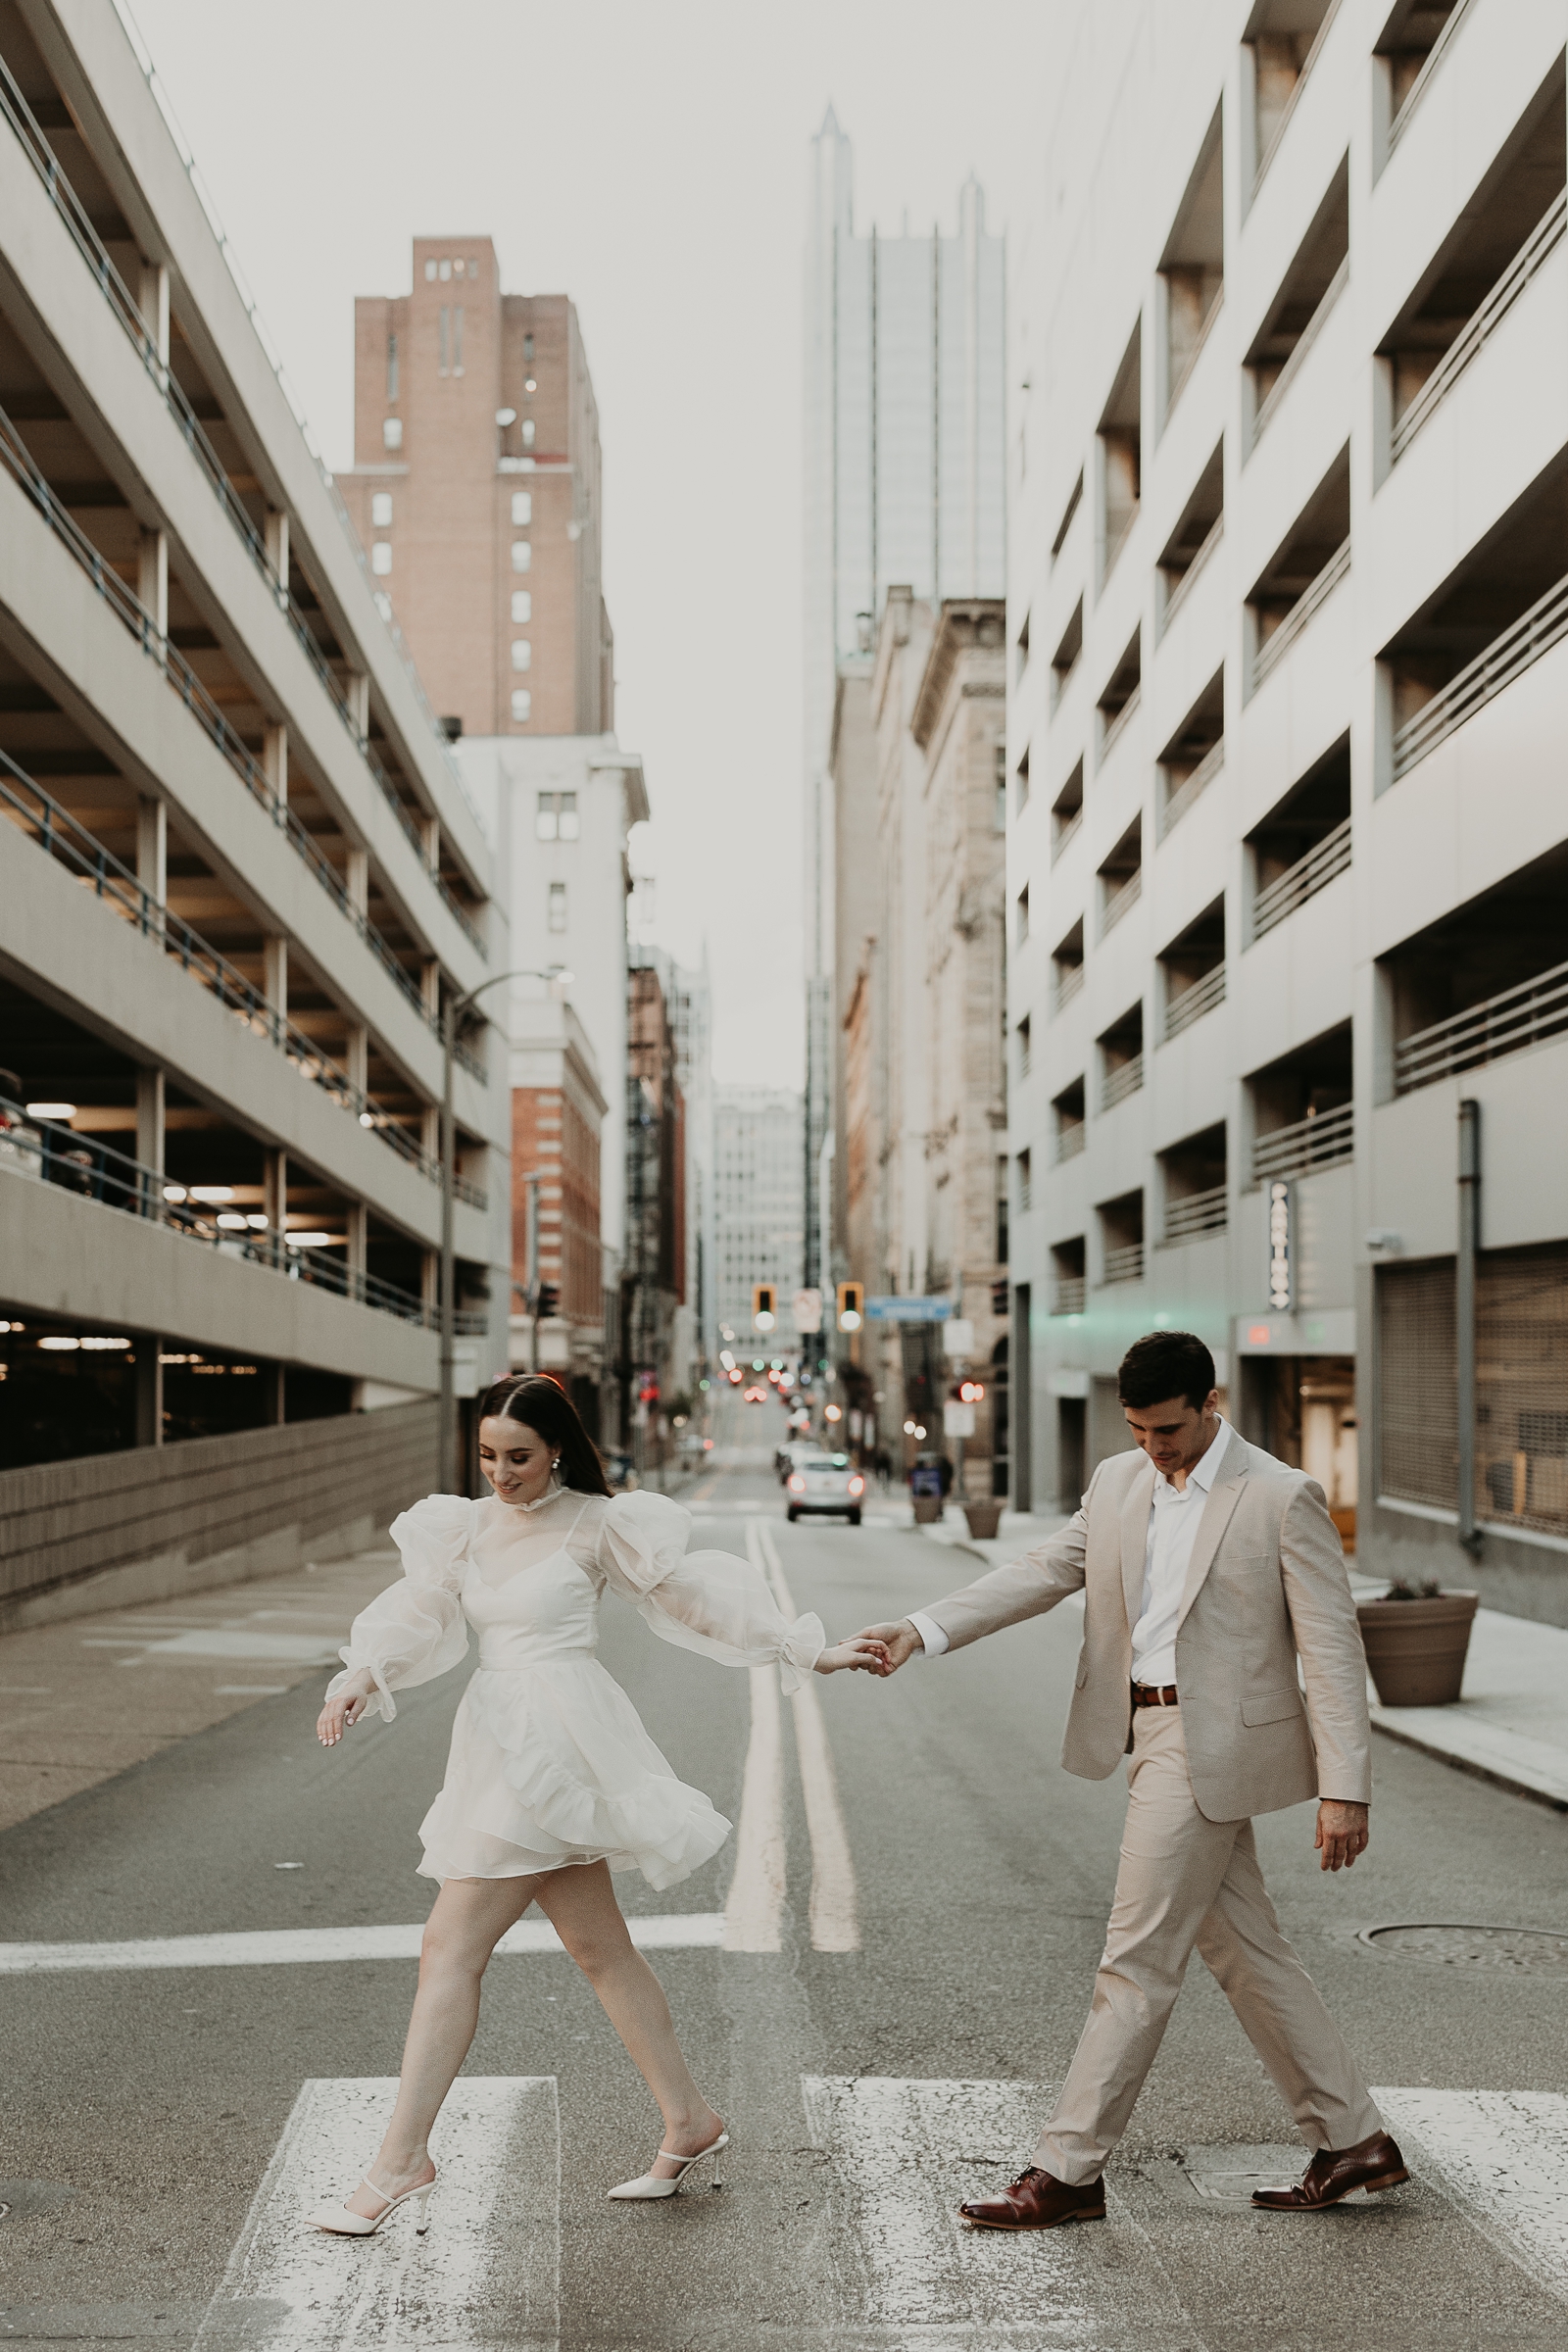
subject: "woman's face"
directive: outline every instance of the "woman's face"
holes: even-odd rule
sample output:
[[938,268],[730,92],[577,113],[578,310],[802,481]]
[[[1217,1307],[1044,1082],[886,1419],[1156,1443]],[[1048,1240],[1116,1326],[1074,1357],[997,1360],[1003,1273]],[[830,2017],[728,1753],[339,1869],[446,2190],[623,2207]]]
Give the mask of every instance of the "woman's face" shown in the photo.
[[532,1427],[509,1417],[486,1417],[479,1426],[479,1466],[499,1498],[515,1507],[535,1500],[545,1494],[558,1456],[551,1446]]

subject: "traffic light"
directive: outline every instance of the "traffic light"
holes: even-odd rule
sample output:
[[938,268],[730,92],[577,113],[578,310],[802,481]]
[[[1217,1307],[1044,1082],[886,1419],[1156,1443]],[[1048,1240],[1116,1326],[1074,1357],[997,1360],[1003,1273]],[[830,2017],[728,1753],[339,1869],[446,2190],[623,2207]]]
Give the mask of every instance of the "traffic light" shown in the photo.
[[756,1329],[761,1332],[772,1331],[776,1322],[776,1286],[769,1284],[756,1284],[754,1288],[754,1299],[753,1322]]
[[862,1320],[863,1298],[863,1284],[853,1281],[840,1283],[837,1294],[838,1327],[841,1331],[854,1332],[860,1328]]
[[1009,1310],[1009,1283],[1005,1276],[992,1284],[992,1311],[995,1316],[1007,1317]]
[[538,1288],[536,1313],[538,1320],[550,1319],[559,1312],[560,1291],[558,1285],[543,1283]]

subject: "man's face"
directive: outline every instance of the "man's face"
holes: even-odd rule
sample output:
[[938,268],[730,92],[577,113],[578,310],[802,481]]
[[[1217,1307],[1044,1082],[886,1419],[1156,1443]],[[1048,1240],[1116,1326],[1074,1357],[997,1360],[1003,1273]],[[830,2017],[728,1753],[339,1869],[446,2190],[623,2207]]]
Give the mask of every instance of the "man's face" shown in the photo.
[[1200,1407],[1180,1397],[1146,1407],[1123,1406],[1124,1417],[1136,1442],[1164,1475],[1191,1470],[1200,1459],[1215,1436],[1217,1425],[1217,1390],[1212,1390]]

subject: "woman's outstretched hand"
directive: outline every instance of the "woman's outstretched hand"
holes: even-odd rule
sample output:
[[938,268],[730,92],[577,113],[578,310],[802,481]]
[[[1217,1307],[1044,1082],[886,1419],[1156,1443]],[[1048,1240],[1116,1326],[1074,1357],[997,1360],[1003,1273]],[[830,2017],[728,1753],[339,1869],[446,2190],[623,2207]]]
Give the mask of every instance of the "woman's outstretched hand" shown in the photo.
[[318,1720],[317,1735],[321,1744],[327,1748],[339,1742],[346,1728],[351,1728],[360,1719],[375,1690],[374,1678],[368,1669],[362,1669],[352,1677],[337,1693],[326,1701]]
[[841,1642],[828,1645],[816,1659],[814,1671],[829,1674],[846,1669],[866,1671],[881,1676],[890,1671],[885,1644],[881,1641],[862,1634]]

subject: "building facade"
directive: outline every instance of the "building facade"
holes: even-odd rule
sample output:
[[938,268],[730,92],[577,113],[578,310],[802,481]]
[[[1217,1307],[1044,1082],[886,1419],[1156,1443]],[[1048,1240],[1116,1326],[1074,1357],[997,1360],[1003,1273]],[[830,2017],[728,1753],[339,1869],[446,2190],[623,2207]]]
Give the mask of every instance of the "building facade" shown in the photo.
[[514,1368],[544,1369],[564,1379],[590,1436],[611,1443],[606,1409],[612,1394],[613,1322],[607,1315],[606,1249],[603,1238],[602,1153],[607,1105],[591,1042],[572,1005],[554,988],[544,986],[512,1012],[513,1212],[513,1283],[509,1360]]
[[[401,1410],[381,1510],[431,1483],[436,1416],[443,1006],[506,965],[509,935],[491,849],[418,683],[383,624],[362,550],[293,414],[120,17],[42,5],[0,27],[0,804],[8,820],[0,865],[0,1261],[9,1594],[65,1606],[74,1582],[124,1566],[151,1592],[289,1549],[362,1511],[345,1499],[371,1446],[355,1408]],[[503,1358],[511,1135],[502,1039],[481,1022],[464,1036],[455,1076],[460,1387],[470,1394]],[[118,1482],[136,1504],[67,1526],[41,1466],[100,1454],[128,1457]],[[318,1420],[313,1491],[287,1425]],[[245,1510],[234,1499],[236,1446],[248,1464]]]
[[808,1283],[835,1279],[820,1237],[821,1153],[831,1123],[834,1057],[835,818],[831,798],[831,757],[839,664],[867,650],[891,583],[905,583],[922,601],[1005,594],[1004,366],[1004,239],[987,232],[983,192],[972,177],[959,193],[957,233],[881,235],[853,224],[853,151],[831,109],[811,145],[805,266],[804,742],[806,813],[807,1098],[803,1137],[804,1262]]
[[1009,834],[1012,1256],[1023,1373],[1014,1493],[1045,1506],[1076,1496],[1098,1457],[1123,1444],[1112,1375],[1127,1341],[1154,1324],[1191,1325],[1214,1346],[1230,1411],[1248,1435],[1314,1473],[1370,1569],[1479,1587],[1502,1607],[1568,1623],[1568,808],[1560,778],[1568,675],[1568,247],[1564,247],[1564,14],[1558,5],[1393,8],[1384,0],[1213,8],[1126,4],[1062,11],[1049,215],[1035,221],[1018,287],[1020,413],[1011,448]]
[[795,1336],[790,1310],[795,1292],[802,1287],[803,1240],[801,1212],[802,1097],[792,1090],[724,1085],[713,1089],[714,1298],[717,1322],[709,1342],[712,1354],[735,1339],[747,1348],[760,1343],[753,1329],[754,1287],[770,1282],[779,1293],[779,1338],[793,1343]]
[[597,411],[577,313],[567,297],[504,295],[492,240],[471,236],[415,239],[411,293],[356,301],[355,465],[338,482],[370,560],[378,593],[412,648],[438,710],[456,731],[481,735],[600,735],[613,729],[612,640],[602,592],[602,470]]

